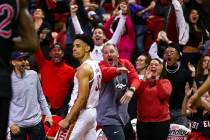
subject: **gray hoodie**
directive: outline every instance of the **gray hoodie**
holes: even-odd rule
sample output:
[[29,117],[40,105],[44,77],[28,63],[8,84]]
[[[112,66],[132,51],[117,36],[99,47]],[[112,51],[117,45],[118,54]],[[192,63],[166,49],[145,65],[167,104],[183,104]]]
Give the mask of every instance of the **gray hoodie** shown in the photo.
[[128,85],[128,81],[127,74],[122,74],[118,76],[111,81],[107,83],[103,83],[102,86],[99,99],[99,103],[97,107],[97,122],[98,122],[100,126],[111,125],[125,125],[129,120],[129,116],[127,110],[128,104],[120,104],[120,99],[123,95],[127,89]]

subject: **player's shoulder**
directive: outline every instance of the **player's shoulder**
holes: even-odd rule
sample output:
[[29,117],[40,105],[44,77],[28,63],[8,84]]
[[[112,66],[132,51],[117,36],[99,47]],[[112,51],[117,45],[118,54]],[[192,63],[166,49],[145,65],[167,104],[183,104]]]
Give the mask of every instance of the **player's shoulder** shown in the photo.
[[91,64],[87,63],[83,63],[83,64],[79,66],[78,70],[80,71],[83,70],[81,71],[85,70],[83,71],[88,71],[92,69]]
[[88,63],[84,63],[77,68],[77,73],[79,73],[83,75],[89,75],[93,73],[93,69],[91,65]]
[[89,59],[84,62],[85,65],[85,63],[90,65],[97,64],[99,63],[97,61],[92,59]]

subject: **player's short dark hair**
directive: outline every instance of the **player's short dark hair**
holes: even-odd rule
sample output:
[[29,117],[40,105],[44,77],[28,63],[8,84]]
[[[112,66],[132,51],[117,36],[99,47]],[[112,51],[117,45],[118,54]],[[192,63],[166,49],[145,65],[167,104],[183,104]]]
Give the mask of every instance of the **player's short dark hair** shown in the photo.
[[92,36],[81,34],[77,35],[74,37],[74,40],[79,39],[85,42],[90,48],[90,53],[94,48],[94,43],[91,37]]

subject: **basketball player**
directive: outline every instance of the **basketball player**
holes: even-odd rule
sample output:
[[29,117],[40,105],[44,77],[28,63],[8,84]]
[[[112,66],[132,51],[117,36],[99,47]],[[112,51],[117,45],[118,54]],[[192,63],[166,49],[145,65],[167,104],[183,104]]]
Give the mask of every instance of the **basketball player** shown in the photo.
[[[0,52],[0,108],[1,106],[0,113],[0,140],[5,140],[7,127],[9,107],[10,100],[12,95],[11,84],[11,80],[10,76],[11,74],[10,63],[10,59],[12,50],[26,51],[33,52],[37,50],[38,44],[37,46],[38,41],[33,24],[32,18],[30,16],[27,9],[27,1],[25,0],[1,0],[0,3],[0,45],[1,43]],[[14,37],[15,35],[20,36],[15,38]]]
[[187,104],[188,108],[189,109],[193,111],[191,112],[195,112],[196,108],[195,110],[196,103],[200,98],[203,94],[210,91],[210,75],[208,75],[208,77],[205,81],[197,90],[190,98],[188,101],[188,106]]
[[73,56],[80,61],[80,65],[77,69],[74,80],[74,86],[69,105],[70,107],[69,112],[65,118],[61,121],[60,120],[59,124],[61,128],[65,128],[69,127],[68,132],[69,130],[66,140],[79,140],[83,138],[85,140],[96,140],[96,107],[98,103],[100,86],[102,76],[101,71],[96,61],[92,60],[90,56],[90,52],[94,49],[94,44],[91,38],[91,37],[83,35],[77,35],[73,43]]

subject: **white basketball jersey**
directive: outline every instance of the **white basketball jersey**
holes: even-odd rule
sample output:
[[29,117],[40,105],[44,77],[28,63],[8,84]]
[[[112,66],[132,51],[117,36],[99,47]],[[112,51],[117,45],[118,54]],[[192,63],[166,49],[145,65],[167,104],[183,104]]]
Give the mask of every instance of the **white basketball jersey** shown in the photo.
[[[101,71],[98,65],[97,61],[93,60],[87,60],[82,64],[87,64],[91,66],[93,71],[93,79],[89,81],[89,87],[90,91],[88,99],[86,106],[86,108],[94,108],[98,105],[100,89],[101,87],[101,82],[102,76]],[[73,106],[76,99],[78,95],[78,80],[76,76],[77,73],[75,73],[74,80],[74,86],[69,104],[70,107]]]

